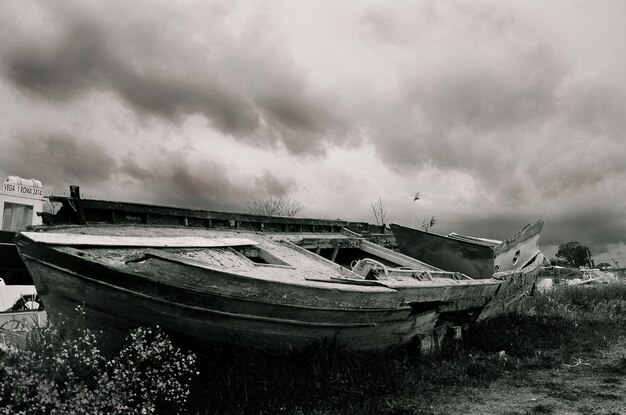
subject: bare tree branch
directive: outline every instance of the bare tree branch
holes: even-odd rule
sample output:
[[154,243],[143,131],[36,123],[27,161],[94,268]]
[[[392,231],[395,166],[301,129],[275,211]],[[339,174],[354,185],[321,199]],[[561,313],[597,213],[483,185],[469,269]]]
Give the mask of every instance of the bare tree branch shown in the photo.
[[387,216],[387,210],[385,206],[384,200],[380,196],[379,198],[370,202],[371,213],[377,225],[381,225],[385,224]]
[[305,207],[297,200],[282,196],[273,195],[269,199],[263,200],[256,200],[246,201],[247,213],[270,216],[274,216],[293,217],[298,215]]

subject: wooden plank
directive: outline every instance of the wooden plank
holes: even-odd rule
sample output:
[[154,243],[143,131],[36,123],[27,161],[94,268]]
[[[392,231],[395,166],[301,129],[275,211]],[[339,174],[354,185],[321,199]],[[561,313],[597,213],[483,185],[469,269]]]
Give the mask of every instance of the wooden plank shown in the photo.
[[[349,222],[342,220],[324,219],[302,218],[271,216],[229,212],[210,211],[195,209],[142,204],[137,203],[108,201],[91,199],[80,199],[81,207],[87,211],[111,211],[133,213],[143,213],[147,212],[154,215],[176,216],[194,218],[229,220],[233,220],[245,222],[260,222],[278,224],[303,224],[325,226],[345,227],[351,224],[364,226],[366,224],[362,222]],[[49,199],[56,202],[67,203],[74,200],[71,198],[54,196]]]
[[380,286],[384,287],[389,288],[385,283],[377,280],[370,280],[351,278],[343,278],[333,277],[329,279],[309,278],[305,277],[305,280],[310,281],[329,283],[348,284],[366,286]]
[[404,267],[408,267],[413,269],[438,271],[442,270],[431,265],[408,256],[383,247],[368,241],[361,241],[360,249],[365,252],[379,257]]
[[454,233],[448,233],[447,237],[453,239],[468,242],[474,243],[486,246],[495,247],[503,242],[499,240],[483,238],[465,235],[460,234],[452,232]]
[[309,251],[287,240],[279,241],[281,244],[294,250],[295,251],[300,253],[315,261],[325,264],[333,270],[337,272],[342,276],[348,278],[361,278],[359,275],[346,268],[312,252]]
[[187,248],[200,247],[220,247],[254,245],[258,245],[258,242],[245,238],[216,238],[194,237],[146,237],[124,236],[84,235],[63,233],[41,232],[21,232],[22,235],[35,242],[53,245],[76,246],[112,246],[135,247],[183,247]]

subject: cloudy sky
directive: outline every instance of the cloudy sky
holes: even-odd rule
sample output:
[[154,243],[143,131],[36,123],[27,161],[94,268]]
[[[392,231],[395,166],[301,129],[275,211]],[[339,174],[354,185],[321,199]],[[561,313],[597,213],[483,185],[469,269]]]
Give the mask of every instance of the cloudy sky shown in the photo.
[[[84,195],[98,198],[237,211],[245,210],[245,201],[277,194],[300,200],[305,207],[302,216],[372,221],[368,202],[381,196],[388,209],[388,221],[409,225],[435,215],[437,233],[458,232],[503,239],[527,223],[544,218],[543,248],[552,256],[556,245],[573,239],[591,247],[597,258],[626,258],[626,98],[626,3],[622,1],[353,1],[128,1],[6,0],[0,7],[0,175],[42,179],[48,193],[63,194],[71,184],[80,184]],[[423,198],[413,203],[413,195],[419,191]]]

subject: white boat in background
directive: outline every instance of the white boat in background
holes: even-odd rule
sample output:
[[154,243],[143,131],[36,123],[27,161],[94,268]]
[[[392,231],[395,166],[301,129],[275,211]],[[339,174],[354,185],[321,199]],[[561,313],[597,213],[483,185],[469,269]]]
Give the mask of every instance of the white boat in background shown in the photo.
[[37,294],[36,289],[26,268],[17,251],[14,241],[16,232],[24,229],[28,226],[42,224],[41,213],[43,209],[43,186],[39,180],[25,179],[10,175],[3,183],[0,189],[0,335],[0,341],[7,343],[18,344],[23,342],[26,331],[35,324],[40,324],[46,321],[46,313],[43,309],[43,304]]
[[14,176],[9,176],[3,183],[0,189],[0,276],[7,285],[20,284],[33,284],[24,264],[21,260],[13,241],[16,232],[24,229],[28,226],[42,224],[42,219],[40,215],[42,213],[44,200],[42,183],[38,180],[32,179],[24,179]]

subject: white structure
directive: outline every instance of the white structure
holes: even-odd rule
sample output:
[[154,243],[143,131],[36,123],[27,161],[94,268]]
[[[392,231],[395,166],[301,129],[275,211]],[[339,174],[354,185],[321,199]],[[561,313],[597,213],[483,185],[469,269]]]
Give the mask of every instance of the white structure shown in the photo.
[[38,180],[30,179],[24,179],[14,176],[9,176],[4,182],[0,191],[0,211],[2,214],[0,217],[0,230],[15,232],[23,229],[29,225],[37,225],[42,224],[42,218],[36,214],[43,211],[43,204],[44,200],[42,183]]

